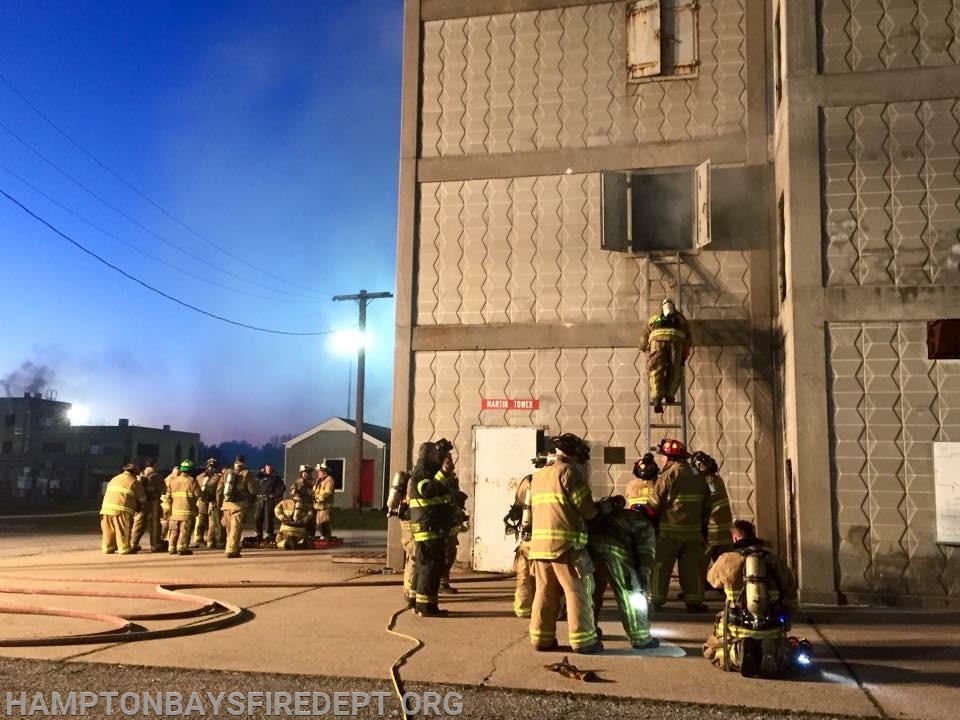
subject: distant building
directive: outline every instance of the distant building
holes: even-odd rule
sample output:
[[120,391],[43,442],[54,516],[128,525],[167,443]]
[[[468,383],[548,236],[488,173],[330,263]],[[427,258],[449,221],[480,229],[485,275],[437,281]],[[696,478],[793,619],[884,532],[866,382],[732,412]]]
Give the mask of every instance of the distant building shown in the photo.
[[[305,464],[313,467],[324,459],[335,481],[336,491],[334,504],[338,507],[352,507],[356,426],[354,421],[338,417],[333,417],[295,437],[285,443],[285,482],[289,487],[297,477],[299,467]],[[390,452],[391,430],[385,427],[364,423],[363,471],[360,496],[364,506],[378,508],[383,506],[388,479]]]
[[0,498],[15,498],[36,500],[69,498],[78,499],[93,499],[100,496],[102,485],[128,462],[156,458],[160,467],[167,468],[185,458],[196,461],[200,438],[198,433],[173,431],[168,424],[161,429],[131,425],[127,419],[119,419],[117,426],[71,426],[68,415],[71,404],[28,393],[21,397],[0,397]]

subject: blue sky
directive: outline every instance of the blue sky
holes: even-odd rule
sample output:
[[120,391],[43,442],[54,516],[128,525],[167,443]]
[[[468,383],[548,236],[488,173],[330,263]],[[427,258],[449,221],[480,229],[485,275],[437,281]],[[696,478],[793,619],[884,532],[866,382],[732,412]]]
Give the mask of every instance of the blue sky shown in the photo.
[[[155,2],[8,0],[0,4],[0,73],[78,143],[190,228],[268,275],[230,258],[161,212],[59,135],[7,87],[0,84],[0,121],[46,157],[135,222],[104,206],[0,128],[0,187],[67,234],[140,279],[201,308],[250,324],[295,331],[335,330],[356,324],[356,304],[331,302],[333,294],[394,289],[400,93],[402,0],[169,1]],[[276,434],[297,433],[330,416],[345,414],[350,358],[331,351],[329,337],[287,337],[262,334],[212,320],[160,298],[89,258],[0,196],[0,273],[3,303],[0,379],[27,361],[50,366],[59,399],[86,405],[94,422],[114,423],[121,416],[135,423],[200,431],[206,443],[240,438],[259,443]],[[392,378],[394,303],[380,299],[368,307],[373,345],[367,360],[366,421],[389,425]],[[197,280],[121,244],[116,237],[210,282]],[[73,212],[117,237],[100,233]]]

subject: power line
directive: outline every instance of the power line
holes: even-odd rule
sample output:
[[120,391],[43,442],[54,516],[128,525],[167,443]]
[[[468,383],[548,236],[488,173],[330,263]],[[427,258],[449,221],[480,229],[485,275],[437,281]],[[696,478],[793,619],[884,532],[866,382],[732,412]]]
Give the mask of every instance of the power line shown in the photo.
[[285,331],[255,326],[230,319],[202,309],[168,294],[130,274],[84,246],[57,228],[0,187],[0,194],[17,206],[27,214],[82,251],[108,267],[145,288],[173,302],[211,318],[244,328],[266,333],[291,336],[322,336],[336,332],[331,330],[325,331],[307,332]]
[[135,193],[154,207],[164,215],[209,245],[238,262],[262,274],[273,278],[298,289],[313,292],[313,288],[299,284],[271,273],[244,260],[210,239],[180,219],[146,194],[124,177],[103,162],[60,127],[11,83],[1,72],[0,81],[48,124],[75,147]]
[[304,302],[299,300],[268,296],[249,292],[194,273],[149,252],[129,242],[86,218],[74,210],[60,202],[24,178],[0,161],[0,167],[23,184],[48,201],[97,231],[133,250],[153,260],[196,280],[247,296],[270,301],[286,303]]
[[246,283],[252,284],[271,291],[285,294],[303,299],[318,300],[318,297],[292,293],[269,286],[254,280],[249,279],[209,261],[159,234],[144,225],[131,216],[115,206],[51,160],[2,121],[0,121],[0,127],[25,147],[59,173],[89,194],[101,203],[145,232],[151,235],[167,245],[181,252],[195,260]]

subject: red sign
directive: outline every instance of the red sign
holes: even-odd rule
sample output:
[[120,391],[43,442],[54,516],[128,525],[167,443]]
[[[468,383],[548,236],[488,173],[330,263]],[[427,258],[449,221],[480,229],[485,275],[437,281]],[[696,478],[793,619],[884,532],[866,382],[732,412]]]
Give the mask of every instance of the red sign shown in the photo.
[[534,411],[539,409],[539,400],[533,399],[497,399],[483,398],[481,404],[481,410],[509,410]]

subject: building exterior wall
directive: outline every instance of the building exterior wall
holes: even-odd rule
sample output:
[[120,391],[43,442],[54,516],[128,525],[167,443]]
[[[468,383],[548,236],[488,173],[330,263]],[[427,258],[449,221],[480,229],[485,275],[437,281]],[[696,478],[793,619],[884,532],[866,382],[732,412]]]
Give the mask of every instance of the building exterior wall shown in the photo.
[[771,8],[781,24],[782,99],[775,111],[776,194],[784,199],[782,252],[787,286],[779,314],[779,331],[784,340],[784,451],[793,468],[791,504],[796,508],[798,566],[808,599],[936,605],[956,604],[960,597],[955,548],[936,544],[932,466],[933,442],[957,440],[958,367],[956,362],[927,360],[926,322],[959,314],[960,277],[946,265],[952,246],[960,240],[960,191],[957,100],[960,14],[957,2],[903,0],[881,3],[774,0]]
[[619,1],[561,8],[430,21],[423,23],[423,81],[420,137],[422,157],[514,152],[719,137],[746,130],[746,46],[743,33],[747,0],[703,0],[699,15],[700,68],[698,78],[627,84],[625,3]]
[[819,57],[823,73],[841,73],[954,65],[960,63],[960,3],[955,0],[890,0],[886,2],[851,2],[847,0],[822,0],[819,22]]
[[[406,0],[404,90],[398,254],[398,308],[394,408],[394,471],[410,468],[418,443],[446,436],[455,443],[462,488],[473,494],[472,428],[477,425],[522,425],[583,434],[593,447],[590,481],[597,496],[625,488],[633,462],[651,442],[643,436],[647,400],[645,357],[638,349],[641,328],[665,296],[679,297],[682,311],[692,320],[696,349],[687,370],[690,445],[718,456],[738,515],[755,519],[775,544],[781,536],[773,421],[768,227],[762,223],[739,245],[686,254],[680,265],[681,289],[675,287],[672,261],[601,250],[601,171],[693,166],[710,159],[715,165],[756,166],[767,173],[766,13],[762,1],[709,0],[699,3],[700,65],[696,76],[628,83],[626,65],[626,3],[596,0],[577,3],[522,0],[459,3],[446,0]],[[537,397],[541,408],[534,413],[480,411],[481,397]],[[628,460],[624,465],[603,465],[603,446],[625,447]],[[397,568],[395,526],[389,562]],[[471,557],[470,543],[461,541],[461,561]]]
[[[315,433],[294,444],[288,444],[285,451],[284,478],[286,484],[289,488],[297,478],[300,465],[306,464],[312,468],[326,458],[340,458],[344,460],[344,475],[342,488],[335,493],[335,507],[352,507],[353,495],[355,440],[356,436],[354,432],[323,430]],[[364,439],[363,448],[363,458],[374,461],[374,500],[372,507],[379,508],[384,506],[383,487],[383,480],[389,457],[388,448],[379,446]]]

